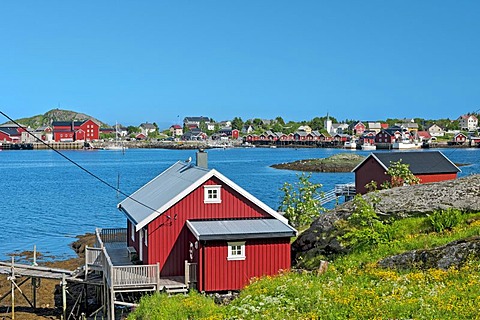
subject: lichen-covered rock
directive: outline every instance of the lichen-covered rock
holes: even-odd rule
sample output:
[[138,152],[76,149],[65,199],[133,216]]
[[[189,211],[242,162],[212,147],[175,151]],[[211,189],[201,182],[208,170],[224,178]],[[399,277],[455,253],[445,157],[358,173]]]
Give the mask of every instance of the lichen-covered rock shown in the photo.
[[453,266],[457,268],[463,265],[470,259],[480,259],[480,238],[479,236],[452,242],[446,245],[430,249],[409,251],[401,254],[385,258],[378,263],[380,267],[402,270],[408,270],[414,268],[426,269],[431,268],[448,269]]
[[[396,188],[379,191],[376,195],[379,199],[375,209],[379,216],[392,217],[396,219],[428,214],[439,209],[456,208],[466,212],[480,212],[480,175],[472,175],[467,177],[447,181]],[[298,261],[303,257],[313,257],[319,255],[327,257],[341,253],[345,253],[346,249],[338,242],[337,237],[341,231],[338,227],[338,221],[349,218],[354,209],[353,202],[348,202],[322,215],[313,222],[309,229],[302,233],[292,245],[294,263]],[[365,197],[371,197],[368,193]]]

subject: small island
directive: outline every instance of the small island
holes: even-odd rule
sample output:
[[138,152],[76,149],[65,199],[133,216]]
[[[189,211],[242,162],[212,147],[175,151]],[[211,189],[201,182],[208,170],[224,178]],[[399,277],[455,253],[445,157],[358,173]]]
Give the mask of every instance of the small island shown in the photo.
[[327,158],[318,159],[314,159],[298,160],[293,162],[287,163],[275,164],[270,167],[278,169],[295,170],[299,171],[316,172],[349,172],[356,167],[359,163],[365,159],[365,157],[357,154],[341,153],[342,154],[337,154]]

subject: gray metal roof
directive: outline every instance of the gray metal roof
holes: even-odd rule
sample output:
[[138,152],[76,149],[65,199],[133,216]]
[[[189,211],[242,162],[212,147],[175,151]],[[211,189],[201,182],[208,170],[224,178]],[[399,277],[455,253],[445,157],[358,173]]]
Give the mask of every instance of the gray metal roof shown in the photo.
[[166,170],[120,203],[118,206],[136,225],[141,222],[176,198],[195,182],[202,178],[204,175],[208,174],[209,170],[195,166],[191,163],[181,162],[179,161]]
[[247,219],[243,220],[220,220],[198,221],[193,221],[187,220],[187,225],[190,230],[198,240],[237,240],[263,238],[291,237],[296,235],[295,229],[276,219]]

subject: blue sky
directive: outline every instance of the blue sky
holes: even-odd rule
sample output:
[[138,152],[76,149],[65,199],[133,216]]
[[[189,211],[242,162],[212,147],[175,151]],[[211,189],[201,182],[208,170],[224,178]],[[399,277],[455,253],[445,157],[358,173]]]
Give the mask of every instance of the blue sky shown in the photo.
[[280,1],[202,1],[32,1],[0,2],[0,109],[16,119],[43,113],[57,107],[86,113],[111,124],[137,125],[145,121],[168,125],[189,116],[207,116],[219,121],[239,116],[245,120],[253,117],[270,118],[281,116],[286,120],[307,120],[329,113],[338,119],[375,120],[389,118],[455,118],[463,113],[480,109],[480,1]]

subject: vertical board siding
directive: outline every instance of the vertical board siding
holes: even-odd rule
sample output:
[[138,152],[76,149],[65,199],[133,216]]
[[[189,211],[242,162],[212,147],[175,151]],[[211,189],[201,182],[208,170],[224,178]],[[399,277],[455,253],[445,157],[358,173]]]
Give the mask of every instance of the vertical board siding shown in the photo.
[[444,174],[430,174],[418,175],[416,176],[420,179],[421,183],[425,183],[436,182],[447,180],[453,180],[457,178],[457,173],[448,173]]
[[281,270],[288,270],[290,267],[290,238],[277,238],[275,239],[257,239],[247,240],[245,246],[245,260],[227,260],[228,252],[227,241],[213,241],[209,242],[204,246],[205,254],[205,260],[208,261],[204,272],[204,276],[200,274],[199,290],[208,292],[219,291],[238,290],[249,284],[253,278],[258,278],[269,275],[276,275]]
[[374,158],[370,158],[362,164],[355,172],[355,184],[356,192],[361,194],[365,194],[368,190],[364,187],[373,180],[377,182],[378,189],[383,182],[388,180],[388,176],[385,174],[385,170]]
[[204,204],[204,190],[203,185],[196,189],[157,218],[148,225],[149,241],[147,254],[148,260],[144,259],[144,263],[153,264],[160,263],[161,272],[161,276],[175,276],[184,274],[184,261],[188,259],[188,237],[189,231],[185,224],[186,220],[218,219],[265,218],[269,218],[271,216],[231,188],[222,183],[222,182],[214,176],[203,184],[206,185],[222,185],[221,194],[221,203]]

